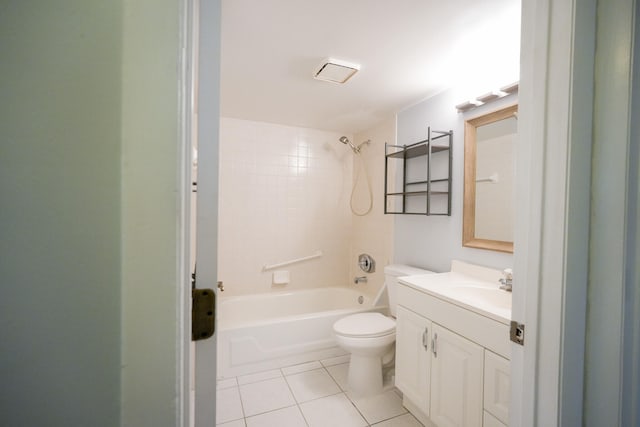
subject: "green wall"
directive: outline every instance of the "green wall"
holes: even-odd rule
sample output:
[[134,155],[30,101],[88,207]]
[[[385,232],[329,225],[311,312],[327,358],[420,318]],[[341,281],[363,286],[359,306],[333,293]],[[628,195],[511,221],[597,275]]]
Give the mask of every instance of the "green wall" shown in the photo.
[[179,277],[176,249],[178,245],[179,179],[178,166],[180,157],[178,120],[179,112],[178,83],[180,4],[179,0],[125,0],[123,17],[122,142],[123,146],[122,193],[122,328],[122,426],[174,426],[179,412],[177,366],[180,347],[177,340],[179,317],[177,306]]
[[120,269],[121,57],[122,10],[120,1],[61,0],[57,1],[16,1],[0,2],[0,258],[0,377],[2,384],[0,399],[0,424],[14,426],[114,426],[120,423]]

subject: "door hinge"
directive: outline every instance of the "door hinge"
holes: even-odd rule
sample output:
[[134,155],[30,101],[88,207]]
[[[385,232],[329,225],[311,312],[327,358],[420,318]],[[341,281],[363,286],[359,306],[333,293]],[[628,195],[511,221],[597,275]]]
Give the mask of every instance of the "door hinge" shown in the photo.
[[525,333],[525,325],[512,320],[510,324],[510,340],[515,343],[520,345],[524,345]]
[[211,289],[192,289],[192,341],[204,340],[212,336],[215,330],[215,292]]

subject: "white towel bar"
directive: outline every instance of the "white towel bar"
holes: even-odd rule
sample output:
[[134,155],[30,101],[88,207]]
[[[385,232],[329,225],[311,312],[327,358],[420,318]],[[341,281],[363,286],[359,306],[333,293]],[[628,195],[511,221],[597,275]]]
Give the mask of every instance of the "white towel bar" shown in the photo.
[[482,182],[486,182],[497,183],[499,179],[498,173],[497,172],[485,178],[478,178],[476,179],[476,183]]

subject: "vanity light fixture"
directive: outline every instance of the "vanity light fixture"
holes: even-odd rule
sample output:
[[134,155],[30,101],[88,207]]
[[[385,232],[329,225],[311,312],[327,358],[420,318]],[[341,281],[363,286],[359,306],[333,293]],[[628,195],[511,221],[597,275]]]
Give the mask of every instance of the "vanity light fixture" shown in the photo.
[[465,112],[489,102],[493,101],[518,92],[519,82],[515,82],[508,85],[501,87],[500,89],[489,92],[474,99],[459,104],[455,107],[460,113]]
[[500,90],[501,91],[507,94],[515,93],[518,92],[519,86],[519,82],[514,82],[514,83],[501,87]]
[[463,112],[477,107],[484,104],[483,103],[483,102],[476,99],[477,100],[470,100],[460,104],[456,105],[456,109],[460,112]]
[[486,94],[480,96],[476,98],[479,102],[486,103],[497,99],[503,97],[507,95],[507,93],[500,90],[496,91],[492,91]]

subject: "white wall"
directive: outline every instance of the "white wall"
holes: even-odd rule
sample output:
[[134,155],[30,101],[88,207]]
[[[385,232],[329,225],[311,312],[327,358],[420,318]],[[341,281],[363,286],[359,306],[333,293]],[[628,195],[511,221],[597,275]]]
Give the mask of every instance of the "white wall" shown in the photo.
[[[384,266],[391,264],[393,253],[393,216],[384,214],[384,163],[385,143],[395,144],[396,134],[396,118],[392,116],[370,129],[355,135],[354,143],[359,144],[367,140],[372,140],[369,144],[362,147],[360,156],[354,156],[354,181],[358,175],[360,169],[360,177],[356,185],[356,190],[354,198],[354,206],[357,212],[365,212],[368,206],[368,194],[362,162],[364,162],[371,183],[373,199],[373,206],[371,212],[364,216],[352,215],[352,227],[353,239],[349,261],[351,284],[354,276],[367,276],[368,282],[364,284],[353,285],[373,297],[384,283]],[[357,265],[357,256],[362,253],[366,253],[372,256],[376,262],[376,272],[366,275]]]
[[[352,151],[339,142],[340,133],[227,118],[222,118],[220,136],[219,263],[219,279],[225,282],[225,296],[325,286],[343,286],[348,284],[351,237],[351,216],[349,205],[352,177]],[[320,258],[281,268],[290,272],[290,283],[285,286],[272,284],[272,272],[262,272],[263,265],[277,263],[313,254],[320,249],[324,255]]]
[[452,89],[425,100],[398,113],[397,120],[397,143],[401,145],[415,142],[425,139],[428,126],[436,130],[453,130],[453,173],[452,216],[442,216],[396,215],[394,225],[394,262],[407,264],[430,269],[436,271],[449,271],[451,260],[455,259],[501,269],[512,266],[513,256],[509,254],[463,247],[462,238],[464,159],[464,120],[479,115],[486,113],[517,102],[516,96],[510,96],[483,106],[464,114],[458,113],[454,106],[465,101]]
[[180,187],[178,168],[180,153],[179,122],[179,70],[181,2],[176,0],[124,0],[122,75],[122,277],[122,426],[159,426],[176,425],[178,413],[178,355],[180,350],[178,305],[181,281],[178,270]]

